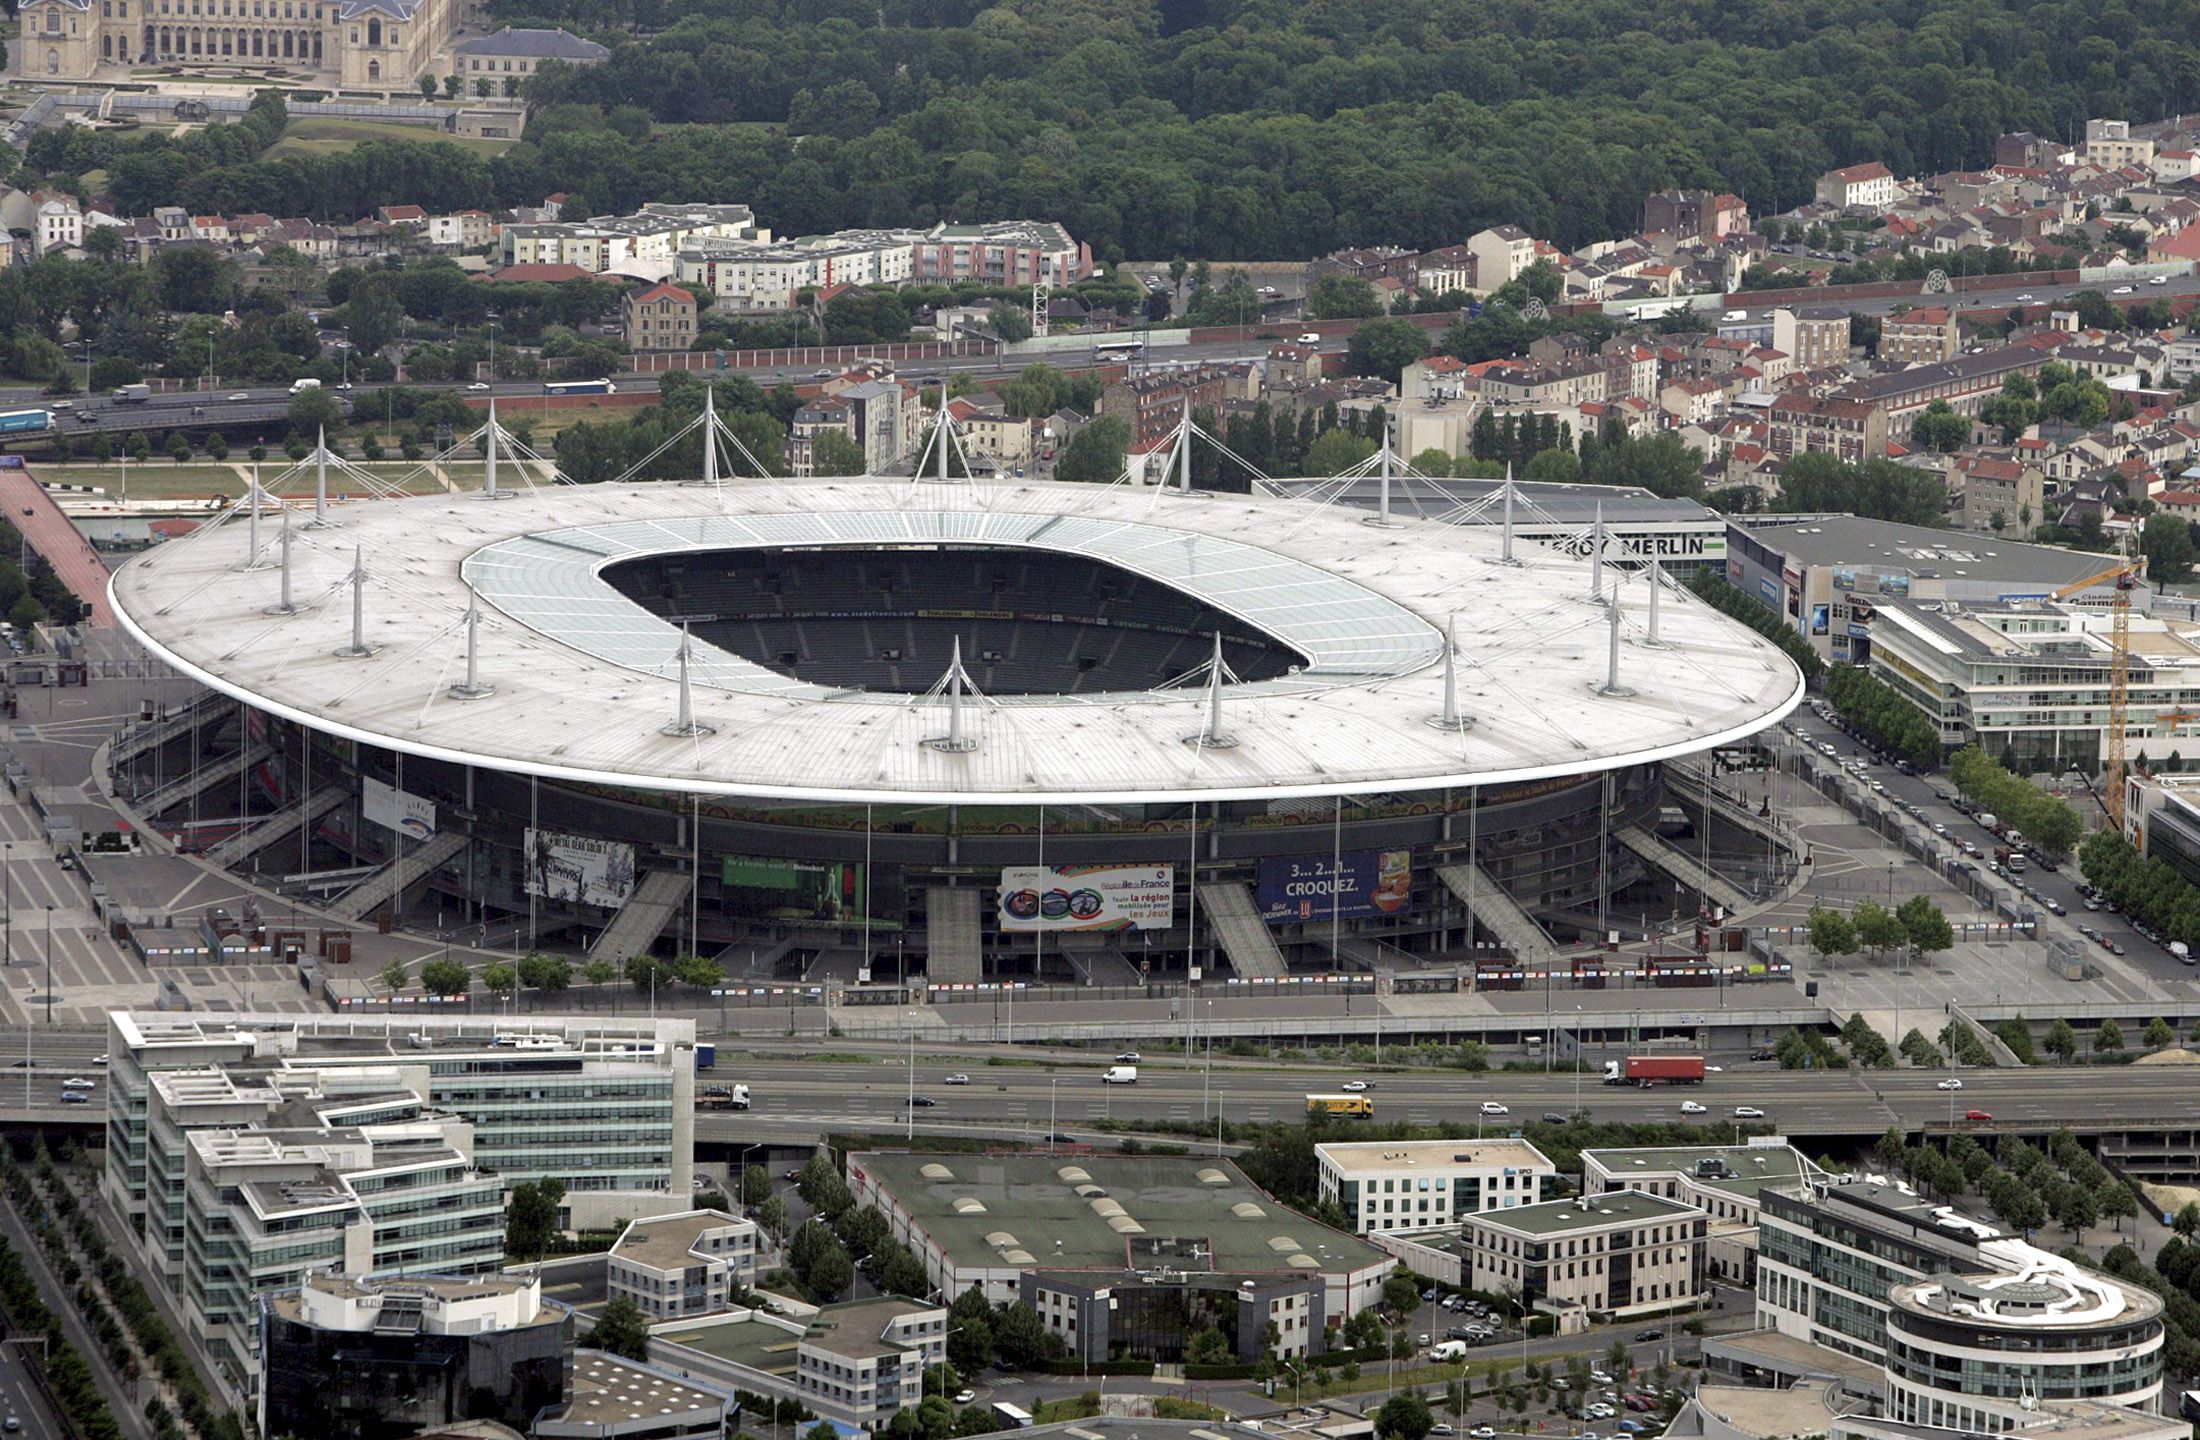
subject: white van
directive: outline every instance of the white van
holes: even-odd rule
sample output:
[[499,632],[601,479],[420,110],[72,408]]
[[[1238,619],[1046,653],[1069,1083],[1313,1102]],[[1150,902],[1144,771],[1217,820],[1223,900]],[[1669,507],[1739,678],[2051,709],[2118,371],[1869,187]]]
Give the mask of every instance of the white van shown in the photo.
[[1748,320],[1748,312],[1742,308],[1725,311],[1723,318],[1723,323],[1738,323]]
[[1455,1361],[1464,1357],[1469,1349],[1465,1342],[1456,1340],[1446,1340],[1432,1346],[1428,1351],[1428,1359],[1433,1362]]
[[1117,1064],[1109,1067],[1102,1075],[1103,1084],[1136,1084],[1138,1076],[1137,1066]]
[[303,377],[295,380],[290,388],[290,393],[295,396],[307,390],[320,388],[322,383],[319,379],[310,377]]

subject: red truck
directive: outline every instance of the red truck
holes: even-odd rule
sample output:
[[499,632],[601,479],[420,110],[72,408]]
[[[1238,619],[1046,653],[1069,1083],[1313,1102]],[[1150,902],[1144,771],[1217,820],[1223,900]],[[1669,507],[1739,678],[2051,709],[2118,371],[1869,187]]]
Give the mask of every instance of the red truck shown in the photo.
[[1705,1061],[1699,1056],[1633,1056],[1621,1061],[1606,1061],[1603,1083],[1610,1085],[1630,1084],[1640,1086],[1671,1084],[1701,1084],[1706,1076]]

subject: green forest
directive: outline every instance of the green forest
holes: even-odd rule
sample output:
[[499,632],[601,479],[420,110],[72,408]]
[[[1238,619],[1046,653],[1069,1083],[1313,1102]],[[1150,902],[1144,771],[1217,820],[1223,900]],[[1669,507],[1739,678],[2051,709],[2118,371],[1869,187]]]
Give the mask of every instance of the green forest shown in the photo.
[[195,212],[261,211],[349,219],[396,200],[438,208],[524,204],[564,190],[574,214],[623,211],[655,199],[746,201],[777,233],[1009,217],[1058,218],[1104,258],[1313,256],[1344,244],[1440,245],[1508,220],[1568,247],[1635,229],[1644,194],[1671,183],[1729,188],[1762,214],[1798,204],[1826,168],[1876,157],[1905,175],[1983,163],[2003,130],[2068,134],[2090,114],[2145,120],[2200,106],[2200,0],[1610,0],[1498,7],[1459,0],[1388,0],[1380,6],[1282,0],[491,0],[497,23],[560,24],[613,45],[611,61],[589,70],[552,66],[527,86],[535,111],[525,141],[492,160],[447,147],[378,141],[344,154],[261,160],[250,146],[157,136],[41,135],[33,159],[56,177],[106,166],[125,206],[175,202]]

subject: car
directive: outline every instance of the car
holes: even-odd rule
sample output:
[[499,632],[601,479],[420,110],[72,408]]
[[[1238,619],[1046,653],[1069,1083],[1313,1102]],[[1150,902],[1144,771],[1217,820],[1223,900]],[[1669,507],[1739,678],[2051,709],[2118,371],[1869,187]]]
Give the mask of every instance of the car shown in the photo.
[[1989,1112],[1976,1108],[1965,1111],[1965,1120],[1976,1122],[1990,1122],[1994,1118]]
[[785,1181],[792,1183],[799,1182],[802,1178],[802,1172],[798,1169],[785,1172],[783,1177]]
[[2017,301],[2022,302],[2029,302],[2034,300],[2035,296],[2030,292],[2025,292],[2016,296]]
[[1296,342],[1301,345],[1319,345],[1322,337],[1317,333],[1309,332],[1298,335]]
[[1447,1422],[1437,1422],[1432,1425],[1427,1433],[1431,1435],[1448,1436],[1456,1434],[1454,1427]]
[[65,410],[73,408],[73,401],[64,398],[50,401],[49,408],[57,410]]
[[2161,275],[2156,275],[2148,280],[2149,286],[2162,286],[2167,284],[2168,277]]
[[4,1423],[0,1423],[0,1429],[8,1433],[16,1433],[22,1430],[21,1420],[16,1416],[11,1414],[6,1417]]
[[2096,943],[2103,949],[2116,950],[2116,944],[2110,937],[2104,934],[2096,936]]
[[63,1104],[88,1104],[90,1098],[87,1092],[75,1090],[63,1090],[58,1097]]
[[692,1182],[693,1189],[700,1191],[708,1189],[712,1182],[706,1176],[694,1176]]
[[1422,1289],[1421,1294],[1422,1301],[1432,1301],[1436,1299],[1436,1290],[1432,1287]]
[[1617,1422],[1616,1428],[1621,1434],[1635,1435],[1644,1433],[1647,1428],[1643,1422],[1633,1419],[1622,1419]]
[[1446,1339],[1464,1341],[1471,1341],[1477,1338],[1477,1333],[1472,1327],[1459,1326],[1448,1329],[1446,1333]]
[[1552,1389],[1563,1391],[1570,1389],[1570,1382],[1564,1377],[1553,1377],[1550,1382]]
[[108,1065],[111,1057],[106,1053],[102,1053],[92,1057],[91,1063],[96,1066],[104,1067]]
[[1493,1100],[1481,1102],[1480,1113],[1485,1116],[1500,1116],[1509,1114],[1509,1108],[1502,1103]]
[[1960,1078],[1950,1077],[1937,1082],[1937,1089],[1944,1091],[1960,1091],[1963,1087],[1963,1083]]
[[934,1107],[937,1103],[933,1098],[922,1095],[914,1095],[906,1098],[905,1107],[924,1108]]
[[[1600,1369],[1592,1369],[1590,1376],[1591,1381],[1600,1386],[1612,1384],[1612,1377]],[[1609,1407],[1596,1407],[1600,1409]]]
[[2108,947],[2112,953],[2120,957],[2127,953],[2120,943],[2110,940]]
[[953,1397],[953,1403],[961,1405],[971,1404],[976,1398],[976,1391],[967,1388],[958,1391]]
[[1497,1433],[1493,1426],[1481,1425],[1468,1432],[1472,1440],[1493,1440]]
[[1131,1064],[1141,1063],[1141,1054],[1134,1050],[1118,1054],[1115,1058],[1118,1063]]
[[2052,915],[2061,916],[2067,915],[2067,910],[2065,906],[2053,898],[2049,898],[2045,902],[2046,907]]
[[1707,1113],[1707,1108],[1699,1102],[1692,1100],[1684,1100],[1681,1105],[1681,1113],[1685,1115],[1701,1115]]
[[1344,1093],[1359,1093],[1364,1092],[1370,1088],[1368,1082],[1361,1080],[1353,1080],[1342,1083],[1339,1088]]
[[62,1081],[62,1088],[70,1090],[80,1090],[87,1091],[95,1088],[95,1082],[87,1078],[79,1077],[71,1077]]
[[1760,1062],[1773,1061],[1777,1059],[1776,1051],[1768,1047],[1761,1047],[1752,1052],[1749,1058],[1753,1062]]
[[1569,1123],[1570,1117],[1563,1112],[1547,1111],[1543,1113],[1543,1120],[1549,1123],[1564,1124]]
[[1639,1343],[1657,1342],[1663,1338],[1661,1331],[1653,1327],[1636,1331],[1633,1339]]
[[2134,293],[2134,288],[2129,285],[2123,285],[2115,288],[2111,293],[2117,296],[2129,295]]
[[1766,1112],[1757,1106],[1742,1105],[1734,1108],[1733,1113],[1734,1118],[1759,1119],[1765,1118]]
[[487,392],[492,388],[489,383],[477,381],[469,384],[466,388],[469,392]]
[[943,1083],[950,1086],[966,1086],[970,1084],[970,1077],[966,1074],[959,1072],[946,1076]]

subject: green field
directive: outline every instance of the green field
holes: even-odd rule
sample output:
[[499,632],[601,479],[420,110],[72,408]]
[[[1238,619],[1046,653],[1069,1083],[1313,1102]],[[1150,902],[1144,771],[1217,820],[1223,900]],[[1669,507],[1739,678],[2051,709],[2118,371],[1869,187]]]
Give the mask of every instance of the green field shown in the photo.
[[453,136],[422,126],[347,119],[307,119],[290,121],[283,136],[262,155],[263,160],[289,155],[323,155],[341,153],[370,140],[393,140],[417,143],[439,142],[452,144],[487,158],[503,153],[514,141]]

